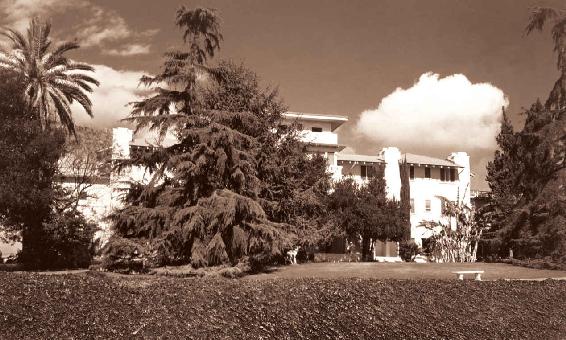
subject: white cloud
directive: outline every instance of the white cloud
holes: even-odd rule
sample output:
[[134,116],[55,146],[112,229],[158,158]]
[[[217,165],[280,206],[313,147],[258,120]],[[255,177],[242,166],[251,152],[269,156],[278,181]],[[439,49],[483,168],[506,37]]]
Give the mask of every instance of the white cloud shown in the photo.
[[[149,53],[149,46],[146,41],[158,32],[157,28],[138,32],[131,28],[124,19],[116,12],[94,4],[86,0],[0,0],[0,11],[5,17],[2,23],[21,31],[26,29],[31,18],[37,15],[46,18],[72,11],[76,22],[72,24],[74,32],[65,34],[65,40],[77,38],[82,47],[104,47],[100,52],[122,56]],[[112,49],[109,45],[114,45],[128,41],[126,48]],[[117,53],[110,53],[104,51],[112,51]]]
[[112,55],[129,56],[133,55],[146,54],[150,52],[150,45],[134,44],[130,44],[132,45],[128,45],[121,49],[111,49],[106,52],[107,54]]
[[394,92],[383,98],[376,109],[367,110],[362,113],[356,129],[368,138],[385,146],[394,146],[411,150],[459,150],[464,151],[492,149],[495,145],[495,138],[500,127],[499,121],[503,106],[508,106],[508,101],[503,92],[489,83],[480,83],[472,84],[463,74],[454,74],[441,79],[438,74],[424,73],[413,86],[407,89],[397,88]]
[[110,67],[103,65],[93,65],[95,69],[94,77],[101,83],[100,87],[94,89],[94,91],[90,96],[93,106],[93,112],[94,118],[90,118],[78,103],[73,103],[71,107],[75,121],[79,125],[84,125],[107,128],[126,125],[119,121],[129,115],[130,109],[128,103],[138,100],[143,94],[147,93],[147,89],[138,86],[140,78],[145,72],[135,71],[126,71],[116,70]]
[[81,0],[74,1],[56,0],[0,0],[0,10],[4,15],[4,20],[8,26],[21,31],[27,28],[31,18],[35,16],[40,16],[44,17],[49,15],[52,13],[59,13],[71,8],[78,8],[83,7],[85,3]]

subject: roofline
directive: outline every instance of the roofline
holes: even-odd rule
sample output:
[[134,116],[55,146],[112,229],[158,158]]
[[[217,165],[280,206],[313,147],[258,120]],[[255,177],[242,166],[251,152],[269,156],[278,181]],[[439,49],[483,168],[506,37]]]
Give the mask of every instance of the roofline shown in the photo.
[[344,123],[348,121],[348,116],[321,114],[305,113],[289,111],[282,114],[284,117],[290,119],[300,119],[310,121],[322,121],[331,122],[331,131],[334,131]]
[[[452,165],[445,165],[430,163],[425,163],[411,162],[407,162],[407,164],[412,165],[418,165],[416,166],[426,165],[434,167],[445,168],[443,167],[449,168],[453,168],[455,167],[460,168],[464,168],[464,166],[459,165],[455,163]],[[401,163],[402,161],[403,160],[398,161]]]
[[[399,161],[400,163],[404,161],[405,161],[410,165],[430,165],[434,167],[453,167],[464,168],[464,166],[462,166],[449,159],[443,159],[429,156],[425,155],[421,155],[409,153],[403,153]],[[436,159],[440,161],[451,163],[450,165],[441,164],[429,162],[411,162],[407,160],[407,154],[415,156],[419,156],[429,158]]]
[[334,149],[329,151],[339,150],[338,151],[336,151],[337,152],[341,151],[346,148],[346,145],[338,144],[331,144],[319,143],[315,143],[305,142],[308,148],[310,146],[316,147],[320,147],[332,149]]

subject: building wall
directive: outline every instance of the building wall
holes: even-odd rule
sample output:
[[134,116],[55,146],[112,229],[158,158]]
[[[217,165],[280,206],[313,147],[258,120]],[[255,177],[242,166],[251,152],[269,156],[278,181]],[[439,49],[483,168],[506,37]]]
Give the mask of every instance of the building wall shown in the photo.
[[[422,221],[440,221],[444,223],[450,222],[442,215],[442,202],[440,197],[444,197],[449,200],[456,202],[458,197],[458,192],[459,182],[443,182],[438,179],[416,178],[410,181],[410,194],[413,205],[413,212],[411,214],[411,238],[414,238],[417,243],[421,244],[422,238],[427,238],[431,236],[433,231],[421,226]],[[430,211],[426,211],[426,201],[430,199]]]
[[[442,201],[440,196],[454,202],[460,202],[470,207],[470,194],[469,190],[470,180],[470,169],[469,156],[464,152],[457,152],[451,154],[448,158],[458,165],[463,167],[458,169],[458,176],[457,180],[453,182],[440,180],[440,167],[436,166],[429,166],[431,169],[431,178],[425,178],[425,166],[414,166],[414,170],[415,178],[410,180],[410,195],[415,210],[411,214],[411,237],[417,244],[422,245],[422,239],[430,237],[435,231],[428,229],[422,225],[422,221],[431,221],[454,224],[442,214]],[[385,160],[386,164],[386,168],[385,177],[387,184],[388,195],[397,199],[400,195],[400,185],[399,162],[401,159],[401,153],[396,148],[390,147],[383,149],[381,153]],[[430,211],[426,211],[426,201],[430,200]]]
[[[336,133],[332,131],[332,126],[331,122],[325,121],[318,121],[293,118],[294,119],[288,119],[286,120],[289,124],[295,122],[299,124],[300,135],[302,140],[309,143],[323,144],[336,145],[338,142],[338,137]],[[322,128],[322,132],[313,132],[312,129],[314,127]]]

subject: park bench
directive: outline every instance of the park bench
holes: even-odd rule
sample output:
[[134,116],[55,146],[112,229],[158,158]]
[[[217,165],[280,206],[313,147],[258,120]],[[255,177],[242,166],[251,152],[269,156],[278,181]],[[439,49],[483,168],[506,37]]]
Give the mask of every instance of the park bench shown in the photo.
[[451,272],[455,274],[456,274],[458,279],[463,281],[465,273],[466,274],[474,274],[475,276],[475,280],[477,281],[481,281],[481,274],[485,273],[484,272],[483,270],[469,270],[465,271],[457,271]]

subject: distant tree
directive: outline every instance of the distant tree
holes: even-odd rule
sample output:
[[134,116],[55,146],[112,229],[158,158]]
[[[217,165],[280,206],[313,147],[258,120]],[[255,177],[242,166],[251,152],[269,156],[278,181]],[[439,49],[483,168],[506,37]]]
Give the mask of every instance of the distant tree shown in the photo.
[[382,168],[378,167],[375,176],[361,186],[353,178],[346,178],[334,184],[334,189],[329,198],[329,206],[338,225],[350,239],[362,239],[362,258],[367,261],[371,259],[371,243],[376,240],[387,241],[401,241],[405,233],[405,227],[401,215],[399,202],[388,199],[386,195],[386,186]]
[[66,42],[51,50],[51,41],[49,37],[52,25],[43,22],[37,17],[31,20],[26,36],[18,31],[9,28],[0,32],[4,36],[12,43],[11,49],[6,51],[0,51],[0,68],[17,73],[25,86],[20,92],[25,101],[27,113],[32,115],[43,128],[48,128],[53,125],[57,126],[60,124],[71,133],[75,134],[75,126],[70,108],[70,104],[76,101],[83,107],[88,115],[92,117],[92,104],[87,94],[93,91],[92,85],[98,86],[100,82],[83,72],[94,72],[93,67],[87,64],[73,61],[66,57],[64,53],[80,48],[77,42]]
[[[154,148],[121,165],[141,165],[153,172],[152,180],[146,185],[134,185],[126,197],[125,206],[113,216],[115,234],[106,248],[106,258],[118,260],[125,247],[140,252],[156,265],[190,263],[196,267],[238,263],[247,257],[258,263],[280,254],[291,246],[292,236],[289,225],[272,221],[262,207],[262,190],[266,187],[262,182],[258,157],[263,145],[269,138],[274,122],[279,121],[281,107],[272,93],[259,91],[251,74],[233,65],[223,64],[216,68],[206,65],[206,61],[214,56],[221,40],[218,19],[214,10],[197,8],[192,11],[183,7],[177,12],[177,24],[184,32],[184,41],[189,45],[186,51],[167,52],[162,72],[154,76],[144,76],[141,82],[154,88],[155,94],[133,104],[130,121],[135,123],[138,130],[146,127],[159,132],[161,136],[173,132],[178,140],[171,146]],[[247,99],[241,94],[252,94]]]

